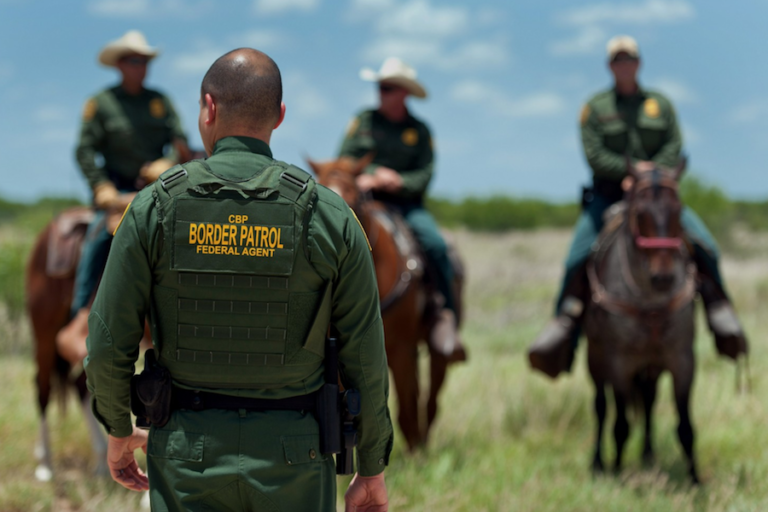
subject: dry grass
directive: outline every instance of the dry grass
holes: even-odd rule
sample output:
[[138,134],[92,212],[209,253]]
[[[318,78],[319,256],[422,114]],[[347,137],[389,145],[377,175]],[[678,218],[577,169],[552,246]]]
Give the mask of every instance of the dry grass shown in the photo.
[[[752,394],[736,394],[734,365],[715,356],[710,336],[702,328],[697,343],[698,371],[692,406],[700,470],[704,484],[697,488],[689,486],[675,431],[676,421],[668,377],[663,379],[656,409],[656,464],[648,469],[640,466],[641,432],[636,427],[628,444],[625,469],[620,475],[593,478],[588,470],[593,439],[592,392],[581,349],[574,374],[553,382],[530,372],[524,358],[526,347],[551,314],[552,302],[570,235],[565,230],[502,234],[479,234],[460,231],[454,233],[468,266],[467,321],[462,334],[470,351],[470,363],[452,368],[441,398],[442,409],[427,450],[411,455],[405,454],[399,436],[387,476],[392,511],[586,511],[602,510],[655,511],[768,511],[768,460],[761,451],[768,445],[765,368],[768,363],[760,307],[768,297],[768,265],[755,249],[726,258],[724,272],[752,343]],[[35,481],[32,452],[38,425],[32,385],[33,370],[29,357],[0,358],[0,389],[6,390],[0,420],[0,510],[137,510],[139,496],[125,491],[109,481],[90,476],[92,465],[86,430],[74,400],[65,419],[53,413],[56,479],[46,485]],[[753,246],[766,247],[768,239],[762,236]],[[609,442],[605,452],[614,453]]]

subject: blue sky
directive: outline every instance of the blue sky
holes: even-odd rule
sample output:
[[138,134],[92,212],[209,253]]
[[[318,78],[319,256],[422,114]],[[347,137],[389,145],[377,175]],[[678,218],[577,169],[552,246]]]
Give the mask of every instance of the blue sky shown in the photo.
[[0,92],[3,102],[0,135],[3,166],[0,197],[28,201],[45,195],[88,196],[73,157],[83,103],[90,95],[118,80],[115,72],[96,63],[99,48],[131,29],[140,29],[163,53],[151,66],[147,84],[170,95],[182,117],[193,146],[201,147],[196,127],[198,89],[203,75],[215,58],[235,47],[252,46],[274,57],[283,72],[287,118],[271,141],[276,157],[305,167],[303,154],[322,160],[334,156],[348,121],[355,112],[375,102],[373,86],[357,78],[360,67],[378,68],[385,56],[397,55],[414,65],[431,95],[426,101],[410,100],[411,110],[430,124],[436,141],[437,165],[431,193],[450,197],[501,194],[575,200],[580,184],[590,179],[578,141],[578,113],[592,93],[610,85],[603,48],[611,36],[625,32],[638,38],[643,58],[641,82],[670,96],[678,109],[692,172],[736,197],[757,199],[768,197],[768,59],[765,40],[768,0],[743,0],[726,4],[716,0],[548,1],[325,0],[0,0]]

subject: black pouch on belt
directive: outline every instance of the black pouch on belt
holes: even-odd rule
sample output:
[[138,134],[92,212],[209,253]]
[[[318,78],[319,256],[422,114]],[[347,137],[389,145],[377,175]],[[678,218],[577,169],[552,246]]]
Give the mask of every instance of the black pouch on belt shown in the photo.
[[131,380],[131,410],[137,418],[136,426],[147,429],[151,425],[158,427],[164,426],[170,418],[171,408],[172,382],[169,370],[158,364],[156,358],[154,349],[146,350],[144,370],[138,375],[134,375]]

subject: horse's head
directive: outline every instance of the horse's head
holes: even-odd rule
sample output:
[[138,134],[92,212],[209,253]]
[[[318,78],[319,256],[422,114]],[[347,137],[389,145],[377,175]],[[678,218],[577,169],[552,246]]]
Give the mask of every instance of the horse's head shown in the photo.
[[360,201],[360,191],[356,184],[356,179],[373,160],[373,154],[371,153],[359,159],[355,159],[350,157],[341,157],[337,159],[323,162],[317,162],[307,158],[307,162],[315,174],[319,183],[327,187],[335,192],[344,199],[347,204],[354,208]]
[[679,256],[684,247],[681,219],[682,206],[678,192],[678,182],[685,169],[686,161],[684,157],[675,169],[663,169],[658,167],[645,171],[639,171],[628,161],[628,170],[633,182],[627,193],[628,225],[635,247],[646,259],[652,287],[660,291],[668,291],[674,283],[677,264],[680,260]]

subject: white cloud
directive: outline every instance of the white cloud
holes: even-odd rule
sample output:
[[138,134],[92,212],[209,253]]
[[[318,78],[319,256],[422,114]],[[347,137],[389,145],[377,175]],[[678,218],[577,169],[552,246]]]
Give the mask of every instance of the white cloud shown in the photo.
[[197,40],[196,49],[175,57],[171,64],[172,68],[180,74],[193,74],[202,75],[208,70],[215,60],[236,47],[252,47],[264,51],[274,48],[283,42],[283,38],[278,32],[269,30],[254,30],[231,36],[226,40],[227,46],[207,40]]
[[288,73],[283,77],[287,110],[286,116],[291,118],[291,123],[301,123],[303,120],[319,118],[330,114],[332,111],[331,103],[312,82],[307,76],[301,73]]
[[379,19],[377,23],[378,31],[385,34],[397,34],[426,37],[441,37],[454,36],[462,32],[467,28],[469,15],[467,9],[456,7],[442,7],[432,6],[428,0],[410,0],[393,9],[386,11]]
[[600,50],[607,41],[609,30],[615,32],[619,27],[677,23],[693,18],[695,14],[694,6],[686,0],[646,0],[640,3],[605,3],[588,5],[567,11],[556,18],[558,24],[576,29],[576,34],[569,38],[553,42],[550,46],[551,53],[558,56],[591,53]]
[[692,18],[695,14],[694,6],[685,0],[646,0],[645,2],[632,4],[628,3],[619,4],[615,3],[608,3],[589,5],[571,10],[561,16],[562,22],[567,25],[578,26],[590,26],[601,23],[622,23],[638,25],[656,23],[670,23]]
[[557,94],[544,91],[533,93],[518,99],[512,99],[508,95],[492,86],[476,80],[466,80],[455,85],[451,93],[452,98],[456,101],[484,106],[488,111],[509,117],[543,117],[555,115],[564,111],[566,104],[565,100]]
[[41,105],[35,109],[33,115],[36,120],[46,124],[58,122],[67,122],[74,118],[72,112],[67,108],[60,105]]
[[319,0],[256,0],[254,4],[254,11],[257,13],[266,15],[282,13],[288,11],[303,11],[305,12],[314,10],[319,5]]
[[694,103],[698,102],[699,98],[698,94],[683,82],[669,78],[661,78],[653,81],[652,88],[670,97],[673,102],[677,104]]
[[422,38],[386,37],[377,39],[363,50],[362,56],[366,62],[378,63],[391,56],[398,56],[409,64],[417,67],[422,66],[427,66],[443,70],[456,71],[462,71],[487,68],[502,65],[509,60],[505,42],[501,40],[489,41],[471,41],[457,45],[441,42],[432,38]]
[[750,124],[768,117],[768,99],[763,99],[755,98],[734,108],[728,117],[731,122],[737,124]]
[[216,6],[212,0],[157,0],[153,1],[147,0],[91,0],[86,9],[90,14],[100,17],[123,18],[146,18],[171,17],[187,19],[199,17],[212,10]]

